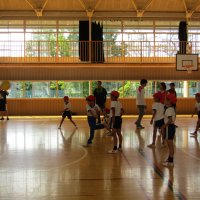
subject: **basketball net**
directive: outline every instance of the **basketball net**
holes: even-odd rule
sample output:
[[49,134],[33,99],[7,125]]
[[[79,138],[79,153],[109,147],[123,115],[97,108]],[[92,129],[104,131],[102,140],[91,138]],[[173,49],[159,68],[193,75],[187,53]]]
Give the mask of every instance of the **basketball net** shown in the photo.
[[194,66],[192,65],[185,65],[184,67],[187,71],[188,74],[191,74],[192,73],[192,69],[190,69]]

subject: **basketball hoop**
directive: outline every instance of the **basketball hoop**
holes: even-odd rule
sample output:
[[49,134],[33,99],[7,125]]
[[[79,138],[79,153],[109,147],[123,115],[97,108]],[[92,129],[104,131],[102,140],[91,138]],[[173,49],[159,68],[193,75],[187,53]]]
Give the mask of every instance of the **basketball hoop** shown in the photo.
[[188,74],[191,74],[192,73],[192,69],[190,69],[194,66],[192,65],[185,65],[184,67],[187,71]]

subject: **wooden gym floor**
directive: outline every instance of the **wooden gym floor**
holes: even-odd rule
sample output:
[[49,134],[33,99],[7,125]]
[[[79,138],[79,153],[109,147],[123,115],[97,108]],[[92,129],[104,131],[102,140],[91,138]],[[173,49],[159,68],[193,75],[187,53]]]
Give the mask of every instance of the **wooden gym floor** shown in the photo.
[[0,121],[0,200],[103,200],[130,200],[134,199],[139,200],[184,199],[200,199],[200,193],[199,187],[200,183],[200,149],[199,145],[200,135],[196,139],[190,137],[188,133],[193,132],[197,118],[190,118],[190,116],[177,116],[177,123],[178,126],[175,141],[176,150],[175,155],[175,164],[174,168],[169,168],[162,167],[161,162],[167,157],[168,149],[160,146],[160,137],[158,136],[157,146],[155,150],[147,148],[152,139],[152,128],[149,117],[145,117],[143,121],[145,129],[141,130],[135,130],[134,122],[136,117],[124,117],[122,130],[123,134],[123,153],[119,154],[109,154],[106,152],[112,148],[112,138],[107,136],[104,129],[96,131],[95,138],[92,147],[85,148],[81,145],[85,144],[88,136],[88,126],[85,118],[73,118],[78,125],[78,129],[74,129],[72,124],[66,119],[60,132],[57,128],[60,121],[60,117],[27,117],[17,118],[11,117],[9,121]]

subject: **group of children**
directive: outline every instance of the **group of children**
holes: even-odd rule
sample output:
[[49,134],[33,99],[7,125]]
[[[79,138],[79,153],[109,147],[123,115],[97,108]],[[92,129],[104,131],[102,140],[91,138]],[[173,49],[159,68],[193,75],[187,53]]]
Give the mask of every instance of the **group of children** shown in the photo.
[[154,102],[152,105],[152,110],[153,112],[152,117],[150,123],[153,124],[153,140],[151,144],[147,146],[154,149],[155,147],[157,134],[157,130],[159,130],[161,134],[162,138],[162,145],[164,146],[166,141],[168,146],[169,152],[169,156],[167,160],[163,162],[164,167],[165,166],[172,166],[174,165],[173,161],[174,153],[174,146],[173,141],[175,134],[176,128],[175,124],[176,114],[174,106],[175,105],[177,100],[175,95],[174,94],[166,93],[165,98],[163,103],[161,102],[163,94],[160,92],[153,94]]
[[[108,153],[117,153],[122,151],[122,136],[121,132],[122,120],[122,116],[124,112],[122,105],[118,100],[119,96],[120,95],[118,91],[112,91],[111,94],[111,105],[110,109],[106,108],[103,110],[104,118],[104,123],[96,123],[96,121],[101,111],[100,107],[95,103],[95,98],[92,94],[86,98],[87,103],[86,107],[87,115],[87,119],[90,130],[90,135],[87,141],[87,144],[83,147],[87,147],[91,146],[94,136],[95,130],[100,129],[106,128],[113,137],[113,140],[114,146],[112,150],[108,151]],[[71,114],[71,110],[70,112],[71,107],[68,96],[63,97],[64,101],[65,108],[63,112],[62,117],[60,124],[58,128],[61,129],[62,124],[65,118],[68,117],[68,118],[77,129],[77,126],[73,120],[72,119]]]
[[[163,162],[163,165],[169,167],[174,165],[173,159],[174,155],[174,147],[173,140],[175,135],[176,129],[175,121],[176,117],[176,100],[177,102],[176,93],[174,87],[174,83],[170,83],[170,90],[166,91],[166,86],[163,81],[160,85],[160,91],[153,95],[154,101],[152,105],[152,117],[150,123],[153,124],[153,139],[152,143],[147,147],[151,148],[155,148],[156,144],[157,131],[159,130],[161,134],[162,138],[162,145],[165,145],[167,143],[169,151],[169,155],[167,160]],[[103,110],[104,118],[104,123],[96,123],[97,119],[100,114],[101,110],[99,106],[95,102],[95,98],[92,94],[86,98],[87,103],[86,107],[87,113],[87,119],[90,130],[90,135],[85,146],[86,147],[91,146],[94,136],[95,130],[104,128],[108,129],[113,137],[114,147],[107,153],[118,153],[122,151],[122,136],[121,132],[122,120],[122,115],[124,114],[124,110],[119,100],[118,102],[119,95],[119,91],[112,91],[110,95],[111,95],[111,104],[110,109],[106,108]],[[138,119],[135,123],[138,129],[144,128],[141,124],[141,120],[144,113],[145,105],[145,101],[143,101],[144,95],[144,88],[147,83],[147,79],[142,79],[140,83],[140,87],[138,89],[138,94],[143,96],[141,97],[138,102],[142,102],[144,106],[138,106],[139,110],[139,115]],[[71,114],[71,106],[69,101],[69,97],[65,96],[64,98],[65,108],[62,115],[62,119],[60,123],[59,128],[60,129],[65,118],[67,117],[73,124],[77,129],[77,126],[72,119]],[[198,120],[195,131],[192,135],[196,136],[200,126],[200,93],[197,93],[195,96],[197,102],[196,105],[196,110],[198,113]]]

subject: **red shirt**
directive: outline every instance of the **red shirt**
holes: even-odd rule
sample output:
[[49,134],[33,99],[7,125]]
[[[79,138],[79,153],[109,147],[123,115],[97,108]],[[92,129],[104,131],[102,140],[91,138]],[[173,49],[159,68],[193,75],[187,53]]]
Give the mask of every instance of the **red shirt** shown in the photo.
[[160,91],[161,93],[161,97],[160,101],[163,105],[166,98],[167,92],[167,91]]

